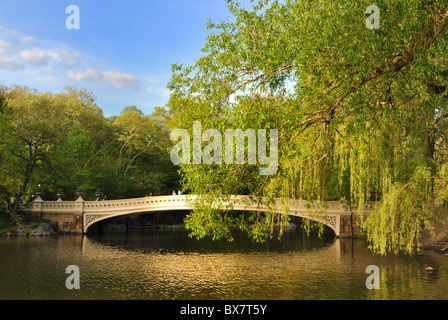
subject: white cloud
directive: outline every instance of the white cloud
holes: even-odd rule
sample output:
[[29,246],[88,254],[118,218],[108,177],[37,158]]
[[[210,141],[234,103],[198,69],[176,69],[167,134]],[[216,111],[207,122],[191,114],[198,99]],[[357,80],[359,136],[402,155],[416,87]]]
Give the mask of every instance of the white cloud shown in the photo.
[[46,65],[48,63],[49,57],[45,52],[38,50],[23,50],[20,52],[20,56],[22,60],[31,64],[38,66]]
[[10,51],[13,46],[11,43],[3,40],[0,40],[0,54],[3,54],[7,52],[8,51]]
[[9,57],[4,56],[0,56],[0,69],[15,70],[22,69],[23,67],[22,65],[13,59]]
[[[152,85],[138,76],[103,67],[103,71],[96,69],[100,65],[104,65],[104,61],[81,52],[75,50],[67,44],[45,40],[37,40],[33,37],[0,25],[0,69],[13,70],[17,70],[22,69],[21,76],[21,81],[29,80],[34,81],[38,80],[43,83],[50,83],[54,81],[63,82],[68,80],[97,82],[107,86],[118,88],[127,88],[136,89],[141,88],[145,85]],[[166,95],[166,91],[159,89],[157,85],[144,88],[146,92]],[[19,77],[9,79],[9,81],[18,81]],[[41,66],[47,66],[42,70]],[[72,69],[77,66],[77,70]]]
[[101,82],[106,85],[111,85],[120,88],[124,87],[129,88],[136,88],[140,86],[144,81],[135,76],[128,74],[123,73],[116,71],[101,71],[94,69],[88,69],[83,72],[78,72],[68,71],[67,75],[70,79],[78,81],[88,80]]
[[35,42],[35,38],[31,36],[26,35],[18,31],[10,29],[6,27],[0,25],[0,35],[2,35],[6,37],[19,40],[22,44],[30,44]]
[[25,45],[34,43],[37,40],[33,37],[29,36],[22,36],[20,39],[21,43]]
[[63,49],[58,52],[58,58],[66,65],[71,67],[72,66],[78,65],[80,62],[80,53],[75,51],[67,50]]

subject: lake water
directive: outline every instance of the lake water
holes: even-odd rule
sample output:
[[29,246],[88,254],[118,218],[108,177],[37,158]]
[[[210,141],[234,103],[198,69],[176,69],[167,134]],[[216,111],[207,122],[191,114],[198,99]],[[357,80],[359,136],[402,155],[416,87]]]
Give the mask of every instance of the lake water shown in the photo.
[[[144,299],[158,300],[245,299],[256,300],[338,299],[448,299],[448,258],[431,251],[415,257],[400,256],[377,256],[368,251],[366,245],[362,241],[342,240],[327,237],[320,239],[314,236],[309,237],[299,228],[290,228],[282,240],[272,240],[262,244],[254,243],[244,235],[237,234],[234,242],[190,239],[184,228],[121,232],[111,232],[99,235],[61,235],[50,237],[26,237],[0,238],[0,299],[116,299],[121,300]],[[370,276],[365,272],[368,265],[377,265],[379,272],[379,289],[366,289],[366,279]],[[79,272],[80,288],[68,290],[65,282],[70,275],[65,269],[71,265],[78,266]],[[434,267],[434,272],[425,271],[428,266]]]

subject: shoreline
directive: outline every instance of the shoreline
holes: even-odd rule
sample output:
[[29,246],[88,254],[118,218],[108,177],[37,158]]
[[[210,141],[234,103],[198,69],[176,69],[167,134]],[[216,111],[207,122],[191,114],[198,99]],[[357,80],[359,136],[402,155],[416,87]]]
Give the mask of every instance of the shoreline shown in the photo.
[[[422,252],[423,251],[433,251],[437,253],[445,256],[448,257],[448,234],[447,234],[443,232],[440,232],[434,235],[435,236],[430,237],[427,235],[423,235],[423,239],[421,247]],[[425,232],[428,233],[430,232]]]

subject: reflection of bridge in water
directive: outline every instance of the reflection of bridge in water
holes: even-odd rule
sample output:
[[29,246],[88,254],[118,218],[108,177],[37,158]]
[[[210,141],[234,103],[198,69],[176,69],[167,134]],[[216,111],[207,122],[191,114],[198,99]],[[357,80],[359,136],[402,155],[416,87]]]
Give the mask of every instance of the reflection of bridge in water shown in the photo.
[[[192,202],[198,197],[194,195],[174,195],[172,196],[158,196],[129,199],[102,201],[84,201],[81,197],[76,201],[43,201],[40,197],[23,210],[30,213],[34,216],[44,220],[49,219],[53,226],[58,232],[80,233],[86,233],[91,226],[101,221],[111,218],[141,213],[192,210],[193,206]],[[276,212],[320,222],[331,228],[337,237],[347,237],[358,231],[357,223],[360,217],[356,211],[350,211],[342,201],[331,201],[323,203],[311,202],[304,200],[290,200],[286,203],[277,200],[274,210]],[[219,205],[226,210],[241,211],[269,211],[268,205],[258,203],[247,196],[230,196],[230,200]],[[371,207],[363,209],[363,214],[367,215],[372,211]]]

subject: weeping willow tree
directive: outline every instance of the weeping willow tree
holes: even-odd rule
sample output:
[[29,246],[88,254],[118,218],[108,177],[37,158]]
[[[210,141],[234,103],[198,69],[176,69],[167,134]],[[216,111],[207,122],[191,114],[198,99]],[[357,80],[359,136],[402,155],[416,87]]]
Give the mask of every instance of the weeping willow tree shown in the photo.
[[[170,125],[174,128],[183,128],[193,134],[193,121],[201,121],[202,130],[215,129],[223,133],[228,129],[278,129],[278,168],[274,175],[260,175],[261,163],[220,163],[191,163],[181,165],[184,187],[190,192],[202,195],[185,222],[195,236],[231,237],[231,228],[246,230],[253,238],[261,241],[273,235],[273,225],[285,225],[287,218],[274,212],[245,214],[235,214],[230,207],[212,205],[230,194],[249,194],[257,201],[264,199],[303,199],[322,202],[344,198],[352,208],[362,209],[368,201],[377,201],[376,210],[362,223],[372,249],[381,253],[404,251],[410,253],[418,246],[422,228],[430,226],[433,206],[445,202],[448,177],[446,162],[448,103],[447,27],[448,1],[358,1],[260,1],[247,7],[228,0],[229,20],[216,23],[208,22],[210,33],[202,50],[202,56],[191,66],[173,65],[169,87],[173,92],[169,105]],[[373,4],[379,9],[374,17],[366,8]],[[375,20],[380,29],[370,28],[367,22]],[[210,142],[202,141],[202,147]]]

